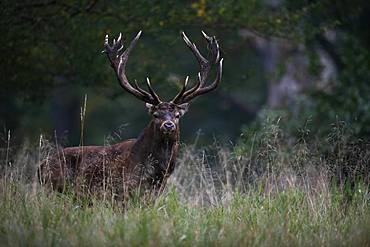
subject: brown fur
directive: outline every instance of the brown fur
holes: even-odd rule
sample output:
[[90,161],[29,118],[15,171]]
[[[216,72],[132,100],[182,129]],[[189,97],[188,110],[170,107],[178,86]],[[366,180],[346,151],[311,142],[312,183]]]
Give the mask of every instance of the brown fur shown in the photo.
[[110,192],[118,198],[123,199],[138,189],[141,191],[158,193],[164,186],[169,175],[173,172],[175,165],[175,160],[178,152],[179,132],[178,128],[170,135],[166,135],[162,133],[153,119],[143,131],[137,139],[130,139],[114,145],[108,146],[90,146],[65,148],[54,155],[45,160],[40,169],[43,182],[48,184],[58,191],[63,191],[69,184],[73,187],[80,193],[99,194],[103,191]]
[[[125,74],[125,69],[129,54],[140,37],[141,30],[123,52],[122,34],[111,45],[107,34],[104,43],[104,50],[122,88],[139,99],[145,102],[153,118],[137,139],[131,139],[108,147],[92,146],[65,148],[45,161],[41,166],[40,173],[40,179],[44,182],[50,184],[55,189],[63,191],[66,185],[72,185],[79,192],[97,193],[110,191],[116,197],[124,199],[137,189],[158,193],[163,188],[169,175],[173,172],[179,144],[179,118],[187,111],[189,102],[196,97],[208,93],[216,88],[221,79],[222,73],[222,64],[223,60],[220,56],[219,46],[215,37],[208,36],[203,31],[202,33],[208,44],[209,54],[207,58],[203,57],[196,47],[183,32],[182,37],[197,59],[201,68],[198,74],[198,82],[189,89],[187,89],[188,76],[185,80],[182,89],[171,102],[162,102],[151,86],[149,78],[146,79],[149,92],[142,89],[136,84],[132,87]],[[204,84],[213,65],[217,65],[216,79],[209,85]]]

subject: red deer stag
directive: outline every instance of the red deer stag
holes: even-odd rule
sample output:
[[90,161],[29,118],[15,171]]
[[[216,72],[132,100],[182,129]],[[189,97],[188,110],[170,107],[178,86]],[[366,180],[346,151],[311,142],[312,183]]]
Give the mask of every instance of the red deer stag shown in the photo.
[[[200,70],[196,84],[188,89],[188,76],[184,82],[183,87],[171,102],[163,102],[154,91],[147,77],[147,91],[139,87],[137,83],[131,84],[127,78],[125,70],[129,55],[139,39],[141,34],[141,30],[133,40],[124,52],[121,33],[117,40],[113,39],[113,44],[109,44],[108,34],[105,38],[104,50],[122,88],[145,103],[152,118],[137,139],[131,139],[109,146],[83,146],[66,148],[48,158],[41,166],[40,173],[42,182],[49,184],[56,190],[63,191],[67,183],[74,186],[76,190],[96,194],[103,190],[111,192],[118,198],[125,199],[135,190],[158,193],[165,184],[167,179],[174,169],[179,146],[179,120],[188,109],[189,102],[196,97],[214,90],[220,82],[222,74],[222,64],[223,60],[220,56],[219,46],[215,37],[211,37],[202,32],[208,44],[209,54],[207,59],[200,53],[195,44],[190,41],[186,35],[182,33],[183,40],[195,56],[200,66]],[[213,65],[217,65],[217,76],[211,84],[206,85],[206,79]]]

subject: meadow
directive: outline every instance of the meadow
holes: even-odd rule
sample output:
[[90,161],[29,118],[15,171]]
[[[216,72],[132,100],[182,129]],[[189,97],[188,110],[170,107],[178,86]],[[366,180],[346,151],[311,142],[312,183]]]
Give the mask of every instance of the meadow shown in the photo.
[[42,138],[38,147],[13,150],[15,158],[11,158],[11,146],[4,149],[4,160],[0,185],[0,246],[209,246],[370,246],[369,152],[361,141],[346,134],[345,126],[335,126],[327,138],[321,140],[329,150],[321,150],[318,140],[311,142],[303,138],[297,139],[288,138],[277,122],[269,122],[257,133],[252,133],[254,139],[245,134],[246,141],[230,146],[218,143],[205,147],[200,147],[195,143],[182,146],[177,168],[163,194],[156,199],[133,198],[123,205],[107,196],[104,200],[91,198],[77,198],[72,191],[63,194],[51,191],[39,184],[35,176],[37,166],[44,155],[53,149]]

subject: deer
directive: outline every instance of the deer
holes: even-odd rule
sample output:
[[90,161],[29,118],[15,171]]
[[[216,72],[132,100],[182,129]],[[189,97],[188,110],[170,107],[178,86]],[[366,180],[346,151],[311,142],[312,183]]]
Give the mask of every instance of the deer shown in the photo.
[[[147,90],[142,89],[137,82],[130,83],[126,75],[126,66],[129,56],[143,32],[140,30],[125,50],[121,32],[118,38],[111,43],[107,34],[105,37],[103,54],[106,54],[111,66],[114,71],[120,86],[127,92],[145,103],[151,118],[149,122],[136,139],[130,139],[108,146],[86,146],[68,147],[58,151],[48,157],[40,166],[39,175],[41,182],[49,185],[55,190],[62,192],[69,185],[81,192],[95,195],[102,191],[110,191],[115,198],[123,200],[127,199],[136,191],[158,195],[163,191],[169,177],[174,171],[179,148],[180,129],[179,120],[188,110],[190,102],[195,98],[216,89],[222,77],[223,58],[221,58],[219,45],[215,36],[209,36],[202,31],[208,47],[208,56],[204,57],[193,42],[191,42],[184,32],[181,33],[186,45],[194,55],[199,65],[199,69],[196,82],[188,88],[189,75],[185,79],[179,92],[171,101],[162,101],[151,85],[149,78],[146,78]],[[213,66],[217,68],[215,78],[212,83],[207,83],[207,78]]]

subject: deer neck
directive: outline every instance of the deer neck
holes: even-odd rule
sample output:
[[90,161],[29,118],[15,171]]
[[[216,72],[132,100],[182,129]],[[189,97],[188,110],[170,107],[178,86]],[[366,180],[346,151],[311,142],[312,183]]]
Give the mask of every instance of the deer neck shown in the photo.
[[165,170],[169,167],[176,157],[178,145],[179,137],[179,131],[177,130],[173,135],[169,136],[163,135],[160,131],[156,126],[152,120],[143,131],[137,139],[133,147],[132,151],[133,157],[135,161],[142,164],[146,164],[150,163],[154,168],[160,168],[161,170]]

